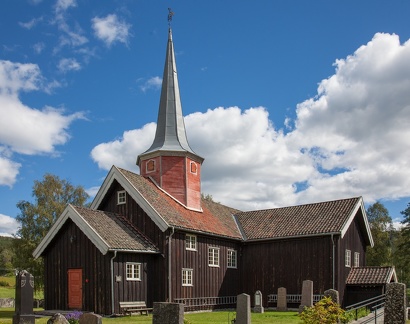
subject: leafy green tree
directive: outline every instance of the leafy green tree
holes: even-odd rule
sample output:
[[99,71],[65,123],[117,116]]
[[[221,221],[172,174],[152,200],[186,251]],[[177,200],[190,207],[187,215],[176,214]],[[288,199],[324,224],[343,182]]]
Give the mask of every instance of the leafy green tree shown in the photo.
[[367,208],[367,214],[369,221],[370,227],[374,242],[374,247],[367,250],[366,253],[366,264],[369,266],[379,266],[392,265],[393,260],[392,256],[393,238],[395,232],[391,218],[388,211],[381,202],[377,202]]
[[394,262],[396,267],[396,271],[400,282],[406,283],[407,286],[410,285],[410,256],[408,252],[410,249],[410,203],[408,203],[407,208],[400,213],[404,216],[402,223],[404,226],[399,232],[396,242],[396,247],[394,255]]
[[33,188],[32,195],[34,198],[34,203],[24,200],[17,203],[20,213],[15,219],[21,224],[16,235],[13,248],[16,256],[13,261],[13,266],[20,270],[24,269],[30,272],[35,278],[36,291],[44,286],[43,273],[43,260],[40,258],[34,260],[32,253],[57,219],[62,213],[68,203],[80,206],[84,205],[88,196],[83,187],[79,186],[75,187],[68,180],[62,180],[57,176],[50,174],[45,174],[42,181],[35,181]]

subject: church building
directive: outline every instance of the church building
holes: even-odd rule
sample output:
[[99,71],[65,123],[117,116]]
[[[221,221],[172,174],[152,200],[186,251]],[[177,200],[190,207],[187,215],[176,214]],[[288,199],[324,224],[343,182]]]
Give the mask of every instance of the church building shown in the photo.
[[171,27],[168,32],[165,63],[155,138],[151,146],[143,153],[135,152],[140,175],[113,165],[89,208],[68,205],[33,253],[34,257],[44,259],[45,286],[45,310],[65,310],[74,309],[108,315],[121,313],[120,302],[143,301],[150,308],[154,302],[181,302],[191,309],[234,307],[236,296],[241,293],[252,295],[258,290],[262,292],[264,307],[269,306],[269,295],[276,294],[279,287],[286,287],[288,294],[300,294],[303,280],[313,280],[314,293],[319,295],[332,288],[338,290],[342,301],[345,297],[347,279],[351,270],[365,267],[367,248],[374,246],[362,198],[355,197],[296,206],[244,212],[201,197],[201,171],[204,158],[195,153],[188,143],[182,110]]

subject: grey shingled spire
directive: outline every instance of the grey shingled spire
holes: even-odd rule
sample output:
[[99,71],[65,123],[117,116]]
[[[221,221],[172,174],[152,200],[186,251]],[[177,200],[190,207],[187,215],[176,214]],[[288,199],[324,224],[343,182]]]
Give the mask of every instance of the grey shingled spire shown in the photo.
[[150,148],[139,156],[137,160],[137,165],[143,156],[149,155],[155,152],[185,152],[194,156],[202,162],[204,159],[197,155],[190,147],[187,139],[181,104],[174,50],[173,45],[171,28],[169,28],[165,65],[163,75],[162,86],[159,109],[156,132],[153,143]]

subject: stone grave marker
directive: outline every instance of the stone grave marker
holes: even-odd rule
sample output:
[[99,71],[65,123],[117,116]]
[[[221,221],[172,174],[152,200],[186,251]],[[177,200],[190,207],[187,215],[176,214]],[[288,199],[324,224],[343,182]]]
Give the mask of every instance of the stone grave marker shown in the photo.
[[34,277],[30,273],[25,270],[18,272],[16,280],[15,301],[15,313],[13,317],[13,324],[35,324],[35,318],[33,310],[34,292]]
[[153,324],[184,324],[184,305],[179,303],[158,302],[154,302],[153,313]]
[[277,310],[280,311],[287,311],[287,293],[286,288],[282,287],[280,287],[279,289],[278,287],[277,305]]
[[304,280],[302,286],[302,291],[301,304],[299,307],[299,312],[301,312],[303,311],[305,307],[309,307],[313,306],[313,281],[309,280]]
[[237,296],[236,315],[236,320],[235,324],[250,324],[251,322],[251,313],[250,300],[250,296],[246,294],[241,294]]
[[261,290],[260,292],[259,290],[255,292],[254,299],[254,312],[257,313],[264,313],[264,311],[262,295]]

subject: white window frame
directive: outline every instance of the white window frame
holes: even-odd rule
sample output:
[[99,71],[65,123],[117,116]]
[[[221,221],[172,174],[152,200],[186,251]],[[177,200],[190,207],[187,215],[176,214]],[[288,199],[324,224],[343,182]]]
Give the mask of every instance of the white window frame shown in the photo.
[[[148,161],[147,162],[145,166],[146,168],[146,173],[155,172],[156,170],[156,161],[153,159],[151,159]],[[152,163],[153,165],[153,169],[151,170],[149,170],[149,164]]]
[[141,263],[133,262],[126,262],[126,270],[125,268],[126,274],[126,280],[129,281],[141,281]]
[[[190,172],[193,174],[197,174],[198,172],[198,164],[192,161],[190,163]],[[195,171],[193,172],[192,170],[194,167]]]
[[345,252],[345,267],[351,267],[351,250],[346,249]]
[[220,249],[217,247],[208,247],[208,265],[211,267],[219,267],[220,261]]
[[126,191],[124,190],[122,190],[117,192],[117,203],[118,205],[123,204],[127,203],[126,202]]
[[233,249],[228,249],[227,252],[227,267],[230,268],[237,268],[237,251]]
[[197,236],[195,235],[190,234],[186,234],[185,239],[185,246],[186,250],[195,251],[197,251]]
[[355,252],[354,255],[354,267],[359,267],[360,263],[360,254],[359,252]]
[[182,286],[193,286],[193,269],[189,268],[183,268],[182,271]]

